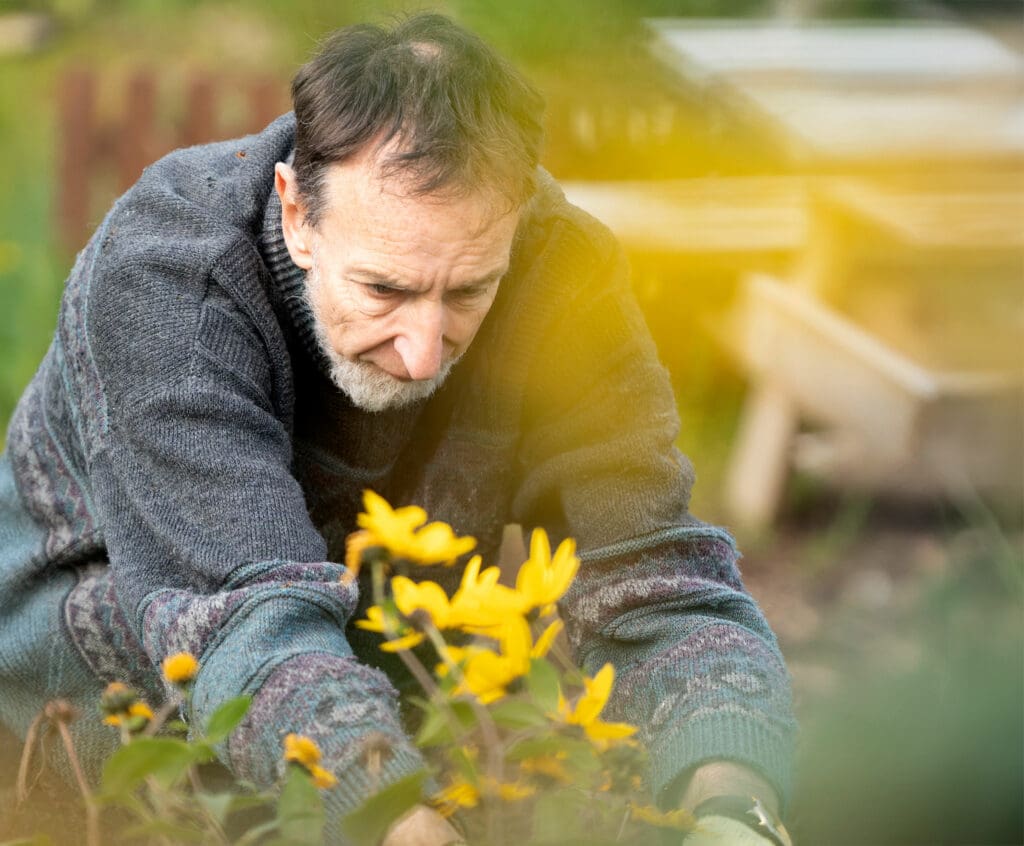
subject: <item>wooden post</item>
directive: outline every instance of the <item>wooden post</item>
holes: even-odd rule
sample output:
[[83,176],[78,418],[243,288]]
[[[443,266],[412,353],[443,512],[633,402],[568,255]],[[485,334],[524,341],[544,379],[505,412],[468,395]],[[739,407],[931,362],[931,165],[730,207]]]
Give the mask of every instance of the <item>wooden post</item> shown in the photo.
[[156,85],[152,71],[142,70],[135,73],[129,81],[124,118],[119,127],[118,175],[120,190],[127,190],[138,178],[146,166],[152,162],[154,147]]
[[282,85],[276,80],[264,77],[252,81],[248,87],[248,125],[244,131],[249,132],[255,132],[261,130],[285,110],[281,106],[282,94],[281,96]]
[[93,73],[81,67],[67,71],[61,78],[59,97],[58,136],[59,140],[56,214],[60,244],[70,253],[82,247],[82,233],[87,230],[90,204],[90,179],[96,156],[94,110],[96,82]]
[[208,75],[198,74],[191,79],[186,98],[184,120],[180,137],[180,146],[191,146],[210,141],[217,137],[215,108],[217,100],[217,90],[213,81]]

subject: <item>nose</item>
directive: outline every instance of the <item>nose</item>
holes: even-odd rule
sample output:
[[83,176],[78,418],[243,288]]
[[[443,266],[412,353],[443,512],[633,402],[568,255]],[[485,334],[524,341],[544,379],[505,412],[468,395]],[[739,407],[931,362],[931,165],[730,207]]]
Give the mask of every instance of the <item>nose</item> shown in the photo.
[[395,337],[394,346],[410,379],[417,380],[431,379],[439,373],[442,364],[444,341],[444,320],[443,305],[436,303],[426,302],[422,307],[412,311],[402,331]]

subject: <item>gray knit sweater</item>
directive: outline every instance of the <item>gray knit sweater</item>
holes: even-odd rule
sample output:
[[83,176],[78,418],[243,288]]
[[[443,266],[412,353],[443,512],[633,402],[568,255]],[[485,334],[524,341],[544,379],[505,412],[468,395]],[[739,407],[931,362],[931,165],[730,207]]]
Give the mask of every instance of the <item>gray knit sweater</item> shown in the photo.
[[[186,649],[201,658],[189,720],[202,724],[219,702],[245,692],[255,696],[250,714],[221,755],[237,776],[265,784],[279,773],[283,733],[297,731],[316,738],[339,782],[327,801],[335,815],[356,804],[372,789],[363,760],[368,739],[391,741],[381,778],[386,783],[422,765],[418,753],[404,736],[392,683],[376,643],[349,625],[359,613],[359,587],[340,582],[343,537],[353,528],[361,491],[370,486],[397,504],[418,503],[493,554],[505,523],[545,527],[554,538],[577,537],[584,564],[561,609],[576,658],[590,672],[612,660],[618,679],[607,717],[638,723],[652,752],[652,779],[656,790],[704,759],[731,758],[759,770],[785,794],[793,727],[787,674],[772,634],[740,580],[732,538],[687,514],[692,470],[673,447],[678,425],[670,386],[631,295],[621,252],[605,228],[567,203],[552,184],[545,184],[517,233],[510,271],[473,346],[435,397],[403,411],[373,415],[356,410],[325,376],[302,295],[302,275],[283,250],[272,167],[293,149],[293,118],[285,115],[257,136],[175,152],[151,167],[110,212],[75,264],[66,287],[54,342],[14,414],[0,466],[0,720],[21,734],[46,698],[65,695],[91,712],[102,684],[120,678],[159,696],[155,666],[167,654]],[[84,719],[75,728],[93,766],[113,741]]]

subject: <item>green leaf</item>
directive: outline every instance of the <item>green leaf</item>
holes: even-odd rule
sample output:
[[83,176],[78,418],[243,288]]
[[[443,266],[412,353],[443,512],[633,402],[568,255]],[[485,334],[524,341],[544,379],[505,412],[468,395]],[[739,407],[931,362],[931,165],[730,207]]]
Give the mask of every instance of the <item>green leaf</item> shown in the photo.
[[299,766],[291,765],[277,806],[277,824],[283,839],[293,844],[309,844],[315,846],[322,844],[325,819],[323,804],[318,788],[314,785],[311,777]]
[[392,784],[370,797],[357,809],[346,816],[342,821],[342,833],[357,846],[371,846],[378,843],[391,824],[423,799],[423,788],[428,773],[424,770],[420,770]]
[[248,711],[252,700],[252,696],[241,696],[229,700],[220,705],[211,716],[206,728],[205,739],[211,744],[216,745],[226,738],[238,725]]
[[581,788],[589,781],[586,777],[600,771],[601,763],[592,746],[584,741],[555,734],[539,738],[528,738],[513,745],[506,753],[507,760],[518,761],[527,758],[547,755],[562,756],[566,767]]
[[[575,790],[557,790],[540,795],[534,806],[533,835],[531,842],[547,844],[563,844],[581,841],[585,822],[589,817],[590,798],[586,793]],[[589,841],[593,841],[594,832],[590,832]]]
[[427,747],[453,743],[463,732],[476,726],[476,715],[471,705],[466,702],[451,702],[444,706],[425,704],[426,714],[415,741],[418,746]]
[[549,721],[544,712],[535,705],[527,701],[512,699],[503,699],[491,707],[491,716],[496,724],[505,728],[516,729],[548,726]]
[[527,688],[537,706],[546,713],[556,713],[558,708],[560,689],[558,671],[550,662],[543,658],[535,658],[531,660],[530,670],[526,679]]
[[158,776],[163,783],[174,782],[197,758],[196,752],[184,741],[169,738],[145,737],[136,739],[117,750],[106,762],[103,767],[102,784],[105,793],[114,794],[131,791],[150,776]]
[[53,842],[48,835],[36,835],[32,837],[14,840],[4,841],[0,846],[53,846]]
[[132,826],[123,832],[124,836],[132,840],[142,835],[155,835],[165,838],[169,838],[175,843],[202,843],[210,841],[210,833],[197,830],[188,826],[163,819],[153,819],[144,823]]
[[265,844],[265,836],[270,833],[277,831],[278,824],[278,820],[274,819],[260,824],[248,829],[243,835],[234,841],[234,846],[251,846],[254,844]]
[[218,823],[222,825],[231,811],[236,795],[230,792],[214,793],[200,792],[195,795],[195,799],[201,804],[209,816]]

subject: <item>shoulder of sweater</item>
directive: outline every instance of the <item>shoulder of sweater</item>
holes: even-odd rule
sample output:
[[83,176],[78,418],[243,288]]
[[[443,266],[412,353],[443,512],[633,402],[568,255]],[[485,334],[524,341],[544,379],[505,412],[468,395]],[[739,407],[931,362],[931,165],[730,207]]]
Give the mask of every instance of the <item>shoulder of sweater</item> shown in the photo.
[[131,273],[144,268],[183,278],[204,276],[217,262],[246,243],[256,247],[267,199],[273,185],[275,163],[286,159],[294,142],[294,117],[290,114],[278,118],[260,133],[236,139],[175,150],[146,168],[142,176],[116,203],[96,234],[96,270],[110,274]]
[[564,243],[567,248],[581,252],[598,261],[605,261],[621,249],[617,239],[605,224],[587,212],[569,202],[554,177],[541,167],[538,171],[538,188],[527,209],[527,231],[533,236],[546,240],[554,236]]

